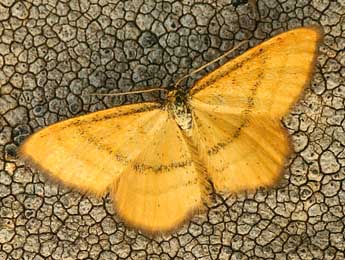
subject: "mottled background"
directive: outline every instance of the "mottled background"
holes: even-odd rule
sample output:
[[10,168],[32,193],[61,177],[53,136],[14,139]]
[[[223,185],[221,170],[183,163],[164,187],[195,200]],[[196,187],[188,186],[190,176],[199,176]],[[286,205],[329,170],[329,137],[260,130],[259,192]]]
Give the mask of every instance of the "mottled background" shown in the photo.
[[[180,1],[136,0],[132,1],[100,0],[33,0],[27,1],[0,0],[0,206],[0,259],[185,259],[344,259],[345,193],[345,118],[344,114],[345,96],[344,78],[345,74],[345,1],[309,0],[266,0],[250,1],[238,0],[208,1],[186,0]],[[60,120],[120,104],[160,98],[151,94],[105,98],[86,95],[95,92],[117,92],[154,86],[170,86],[181,76],[217,57],[242,40],[249,39],[252,47],[278,33],[296,27],[310,24],[323,26],[325,34],[312,84],[298,105],[284,120],[294,142],[295,152],[287,164],[283,179],[278,187],[235,196],[217,196],[205,214],[195,217],[175,234],[153,239],[133,230],[127,229],[115,215],[109,198],[96,199],[51,183],[42,175],[16,158],[17,147],[26,137],[36,130]],[[189,80],[186,86],[190,86],[193,80]]]

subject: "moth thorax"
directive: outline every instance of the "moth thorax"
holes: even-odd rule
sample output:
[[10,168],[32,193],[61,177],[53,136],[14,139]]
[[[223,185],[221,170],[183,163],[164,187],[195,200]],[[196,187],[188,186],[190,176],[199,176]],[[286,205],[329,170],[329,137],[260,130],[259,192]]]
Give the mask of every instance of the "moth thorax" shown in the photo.
[[171,104],[171,110],[173,113],[174,118],[177,123],[181,129],[186,131],[191,129],[192,127],[192,116],[190,111],[185,102],[174,102],[172,103]]

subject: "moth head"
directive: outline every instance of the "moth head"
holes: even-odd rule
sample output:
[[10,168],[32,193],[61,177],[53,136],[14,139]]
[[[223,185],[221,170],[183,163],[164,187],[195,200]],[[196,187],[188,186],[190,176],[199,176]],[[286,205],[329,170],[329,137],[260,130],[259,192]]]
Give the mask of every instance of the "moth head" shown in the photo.
[[178,107],[184,105],[186,101],[186,93],[185,95],[184,91],[178,89],[176,90],[172,90],[168,93],[167,97],[168,103],[173,104]]

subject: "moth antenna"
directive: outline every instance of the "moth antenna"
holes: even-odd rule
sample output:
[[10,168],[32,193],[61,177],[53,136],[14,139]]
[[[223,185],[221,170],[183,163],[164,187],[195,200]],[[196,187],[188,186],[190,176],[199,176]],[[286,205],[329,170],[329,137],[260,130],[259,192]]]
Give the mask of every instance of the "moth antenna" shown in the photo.
[[194,74],[202,70],[208,66],[218,61],[239,48],[243,45],[248,42],[248,40],[244,40],[234,47],[219,57],[207,63],[200,67],[188,74],[182,77],[178,80],[177,81],[174,86],[174,89],[178,89],[177,88],[180,83],[180,82]]
[[163,88],[152,88],[150,89],[142,90],[132,91],[117,93],[91,93],[86,95],[89,96],[119,96],[133,94],[145,93],[150,92],[163,90],[161,91],[168,91],[167,89]]

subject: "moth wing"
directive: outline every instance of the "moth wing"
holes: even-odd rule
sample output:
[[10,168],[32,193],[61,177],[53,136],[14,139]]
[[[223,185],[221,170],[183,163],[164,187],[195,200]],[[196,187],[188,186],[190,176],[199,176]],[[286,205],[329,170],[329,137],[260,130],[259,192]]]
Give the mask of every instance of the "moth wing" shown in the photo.
[[129,164],[131,159],[135,157],[138,153],[138,149],[146,144],[145,134],[149,133],[151,128],[155,126],[155,122],[154,118],[161,117],[162,113],[159,108],[160,104],[150,103],[140,103],[142,104],[127,105],[104,110],[88,114],[62,121],[47,127],[35,133],[31,136],[21,145],[19,153],[40,168],[50,176],[59,181],[69,186],[74,187],[80,190],[93,193],[101,196],[106,192],[107,188]]
[[63,121],[48,127],[36,133],[26,140],[20,150],[21,155],[28,158],[51,176],[72,187],[99,195],[103,195],[109,188],[118,212],[125,222],[144,231],[153,232],[168,231],[173,229],[184,221],[193,211],[201,208],[206,195],[188,143],[176,123],[160,105],[155,103],[143,103],[112,108]]
[[281,117],[286,114],[297,99],[310,79],[317,51],[318,43],[321,37],[319,29],[311,27],[295,29],[279,35],[255,47],[210,73],[196,83],[190,92],[191,97],[189,102],[193,112],[193,138],[201,153],[211,179],[217,190],[236,191],[252,189],[273,184],[279,177],[284,160],[289,151],[289,141],[280,124]]
[[150,233],[166,232],[176,228],[181,224],[194,212],[201,209],[208,196],[206,190],[207,186],[206,181],[199,169],[198,162],[192,147],[182,131],[178,126],[173,118],[169,118],[168,111],[166,117],[162,118],[161,127],[155,131],[152,135],[146,137],[148,143],[127,169],[121,174],[113,188],[112,194],[118,211],[122,217],[131,225],[139,228]]

